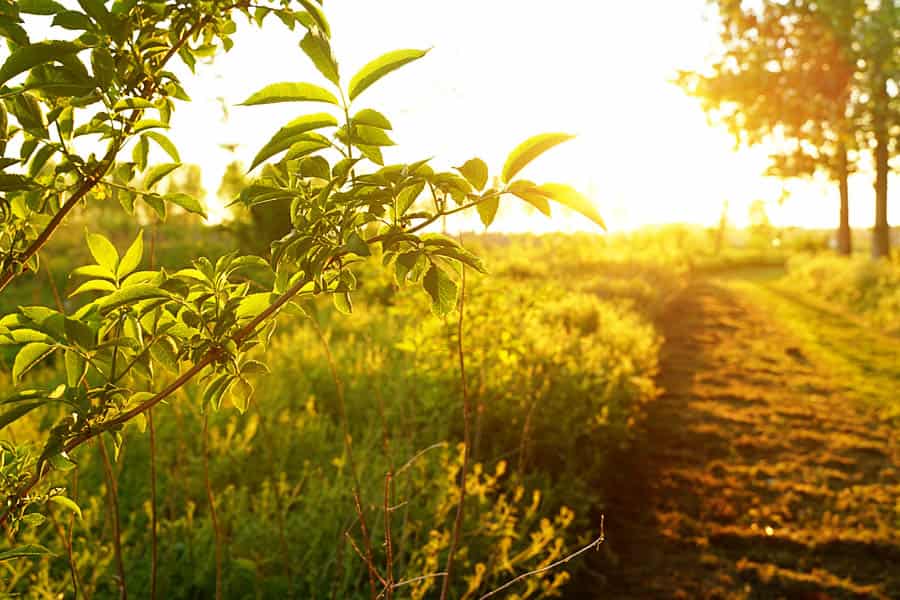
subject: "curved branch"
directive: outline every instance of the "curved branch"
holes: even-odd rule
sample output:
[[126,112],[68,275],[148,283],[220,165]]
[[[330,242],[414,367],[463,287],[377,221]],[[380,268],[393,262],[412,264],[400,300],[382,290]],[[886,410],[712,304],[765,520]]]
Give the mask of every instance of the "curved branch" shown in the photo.
[[[88,177],[68,199],[36,238],[17,259],[19,264],[27,262],[42,249],[62,223],[65,218],[74,208],[97,184],[109,171],[122,145],[114,143],[102,160],[95,171]],[[213,16],[207,16],[199,21],[193,26],[167,51],[157,68],[162,69],[165,65],[184,45],[193,35],[204,27],[212,20]],[[12,280],[22,272],[15,269],[14,265],[10,265],[0,276],[0,293],[4,290]],[[149,98],[157,90],[156,82],[148,82],[141,94],[141,98]],[[133,112],[126,123],[126,133],[132,127],[143,110],[138,109]],[[237,5],[233,5],[225,10],[233,10]]]

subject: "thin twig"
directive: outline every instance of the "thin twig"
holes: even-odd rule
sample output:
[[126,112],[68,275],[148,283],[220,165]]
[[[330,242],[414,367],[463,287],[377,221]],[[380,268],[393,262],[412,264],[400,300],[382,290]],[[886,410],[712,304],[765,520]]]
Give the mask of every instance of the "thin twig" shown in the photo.
[[76,564],[72,547],[71,540],[67,535],[66,531],[52,513],[49,514],[50,518],[66,550],[71,579],[73,588],[74,596],[77,600],[79,590],[81,587],[79,584]]
[[[440,577],[444,577],[448,574],[445,572],[438,572],[436,573],[429,574],[418,576],[413,578],[400,581],[393,585],[394,589],[420,581],[427,579]],[[379,595],[378,599],[382,598],[385,592],[383,592]]]
[[416,454],[399,469],[396,471],[395,475],[399,475],[412,465],[416,460],[429,451],[433,449],[447,446],[447,442],[438,442],[427,447]]
[[465,299],[466,283],[466,267],[462,265],[457,336],[457,350],[459,362],[463,413],[464,434],[463,447],[463,459],[460,478],[460,492],[450,544],[445,571],[447,575],[443,582],[440,599],[446,600],[452,580],[454,561],[464,517],[464,507],[466,496],[466,488],[470,446],[470,404],[467,387],[465,368],[465,357],[463,343],[463,334]]
[[591,549],[598,548],[605,541],[604,520],[601,516],[601,532],[599,537],[586,546],[563,558],[549,565],[520,575],[501,586],[481,596],[478,600],[484,600],[499,593],[505,589],[526,578],[546,572],[566,563]]
[[354,487],[354,503],[359,521],[366,553],[365,560],[369,568],[370,591],[373,599],[377,597],[377,587],[375,576],[384,583],[383,579],[378,573],[374,565],[371,538],[363,509],[361,488],[358,477],[353,452],[352,443],[347,416],[343,385],[338,374],[335,361],[329,343],[316,319],[311,319],[324,348],[335,388],[338,402],[339,415],[341,422],[346,453]]
[[127,592],[124,566],[121,547],[119,511],[117,485],[103,438],[101,437],[98,441],[107,481],[109,496],[110,509],[112,512],[114,550],[118,573],[121,600],[127,600]]
[[345,537],[349,540],[351,546],[360,558],[366,565],[368,568],[370,576],[375,577],[381,582],[383,586],[386,586],[386,581],[375,568],[374,564],[370,561],[367,558],[360,549],[348,530],[345,533]]
[[[102,159],[97,163],[97,167],[68,199],[50,220],[37,237],[17,258],[22,263],[26,262],[41,250],[61,224],[65,218],[74,208],[98,183],[114,164],[116,156],[124,143],[120,139],[120,143],[113,143]],[[186,32],[166,53],[158,66],[159,70],[174,56],[193,35],[208,24],[214,16],[210,15],[199,21]],[[18,274],[11,265],[0,276],[0,291],[1,293]],[[145,99],[151,97],[157,88],[156,83],[147,81],[140,95]],[[126,126],[131,128],[137,120],[138,116],[142,113],[142,109],[137,109],[131,113]],[[233,5],[225,10],[232,10],[237,5]]]
[[[280,548],[283,555],[285,575],[288,580],[292,596],[294,586],[293,567],[294,558],[290,553],[286,537],[285,504],[278,480],[274,479],[273,490],[276,508],[278,533]],[[256,410],[260,430],[267,454],[268,464],[276,465],[276,452],[271,442],[276,438],[269,434],[266,416],[252,395],[249,400],[251,407]]]
[[158,562],[158,546],[157,533],[158,529],[157,512],[157,488],[156,465],[156,454],[155,431],[152,409],[148,409],[146,414],[149,430],[150,458],[151,502],[151,579],[150,596],[151,600],[156,600],[157,586]]
[[393,472],[388,472],[385,478],[384,503],[384,521],[385,541],[387,581],[385,591],[387,600],[392,600],[393,596],[394,583],[393,564],[393,553],[390,516],[391,485],[393,476]]
[[221,538],[214,497],[210,480],[209,471],[209,453],[208,412],[204,408],[203,433],[202,431],[203,443],[203,459],[205,486],[210,509],[210,513],[214,534],[216,579],[215,596],[216,600],[222,600],[222,565]]
[[[146,414],[149,430],[150,460],[151,495],[151,577],[150,600],[156,600],[157,594],[158,560],[158,521],[157,508],[158,504],[157,493],[156,460],[157,456],[156,451],[155,429],[152,408],[148,408]],[[156,245],[158,230],[158,220],[154,221],[150,242],[149,263],[149,269],[153,270],[155,262]]]

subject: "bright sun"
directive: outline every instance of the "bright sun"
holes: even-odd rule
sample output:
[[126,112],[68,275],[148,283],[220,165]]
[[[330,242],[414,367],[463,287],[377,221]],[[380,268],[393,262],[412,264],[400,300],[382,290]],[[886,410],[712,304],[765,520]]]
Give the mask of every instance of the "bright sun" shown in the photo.
[[[745,224],[749,204],[758,198],[771,202],[773,222],[801,220],[808,226],[829,226],[837,212],[821,202],[809,211],[808,196],[832,193],[813,184],[791,184],[794,200],[783,207],[774,205],[785,184],[759,176],[767,165],[764,150],[734,152],[732,139],[722,129],[710,127],[696,102],[670,82],[679,68],[699,68],[716,38],[714,26],[702,18],[709,7],[704,0],[654,3],[652,20],[641,3],[556,2],[550,12],[545,2],[501,0],[482,2],[468,0],[446,3],[397,0],[389,3],[335,3],[329,7],[335,50],[345,79],[371,58],[394,48],[433,48],[426,59],[385,79],[358,99],[359,108],[370,106],[385,112],[395,125],[393,135],[403,154],[386,152],[386,159],[411,160],[432,156],[441,168],[463,163],[476,152],[498,171],[507,152],[526,137],[544,131],[566,131],[579,136],[535,162],[523,175],[536,181],[563,181],[576,186],[593,200],[613,231],[666,222],[716,223],[727,199],[732,223]],[[277,25],[262,31],[242,26],[234,50],[185,78],[194,101],[176,110],[172,131],[186,161],[201,164],[214,220],[226,215],[213,197],[226,164],[235,159],[246,164],[278,127],[310,107],[283,105],[268,107],[236,107],[247,95],[273,81],[321,81],[297,46],[297,35]],[[563,211],[551,221],[512,203],[502,208],[496,229],[509,231],[594,230],[589,221]],[[471,219],[455,227],[478,229],[477,220]],[[232,153],[221,146],[238,144]]]

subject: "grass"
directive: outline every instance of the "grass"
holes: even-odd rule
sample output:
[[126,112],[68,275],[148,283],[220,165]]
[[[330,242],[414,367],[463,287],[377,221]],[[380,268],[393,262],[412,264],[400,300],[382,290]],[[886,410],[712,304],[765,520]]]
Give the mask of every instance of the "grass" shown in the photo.
[[[601,514],[606,515],[607,539],[598,552],[510,588],[521,597],[688,597],[766,598],[783,596],[884,597],[900,594],[891,566],[898,560],[898,456],[895,433],[898,339],[873,330],[866,314],[850,316],[851,307],[785,280],[784,253],[733,250],[718,258],[705,254],[703,237],[676,229],[612,240],[596,236],[469,236],[465,243],[487,259],[489,277],[469,276],[464,333],[467,385],[474,410],[471,476],[453,598],[475,598],[521,573],[552,563],[597,537]],[[284,319],[268,353],[274,373],[259,384],[251,408],[244,416],[229,406],[209,417],[209,439],[204,441],[198,388],[191,386],[155,411],[159,538],[159,598],[209,598],[215,588],[215,537],[207,498],[204,447],[210,449],[209,476],[218,519],[226,597],[368,598],[367,571],[352,545],[365,545],[355,506],[354,467],[376,568],[400,581],[439,572],[445,564],[459,484],[462,419],[455,319],[435,319],[421,290],[400,290],[375,261],[361,269],[353,316],[336,316],[328,300],[305,306],[325,334],[343,390],[354,464],[345,447],[341,405],[322,341],[308,321]],[[21,531],[19,540],[48,545],[56,557],[7,565],[1,585],[34,598],[72,597],[66,539],[71,538],[81,597],[117,597],[110,511],[98,448],[91,446],[77,452],[78,469],[55,482],[67,486],[83,510],[82,520],[54,507],[48,520]],[[117,476],[126,582],[132,594],[149,587],[150,455],[147,433],[129,425],[123,450],[113,466]],[[74,238],[56,248],[50,264],[62,293],[82,243]],[[187,261],[192,233],[177,228],[157,240],[169,264]],[[4,431],[4,436],[39,440],[58,414],[36,414]],[[39,278],[16,289],[15,303],[54,302]],[[434,576],[405,585],[398,597],[431,598],[441,582]],[[227,247],[224,234],[202,230],[219,250]],[[52,369],[34,377],[59,377]]]

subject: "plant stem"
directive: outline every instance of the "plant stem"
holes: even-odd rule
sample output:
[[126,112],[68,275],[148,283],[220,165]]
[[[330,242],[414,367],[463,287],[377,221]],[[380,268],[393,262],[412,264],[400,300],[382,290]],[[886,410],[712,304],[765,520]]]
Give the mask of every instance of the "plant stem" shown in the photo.
[[343,386],[338,374],[335,361],[331,351],[329,343],[316,319],[311,319],[315,329],[323,345],[336,391],[339,412],[342,428],[345,448],[354,486],[354,501],[361,528],[365,550],[365,559],[369,572],[370,588],[372,599],[377,598],[376,579],[377,569],[375,569],[370,535],[362,505],[362,495],[354,458],[351,437],[347,417]]
[[[18,258],[21,263],[25,263],[44,247],[65,218],[84,197],[90,192],[112,167],[123,142],[119,140],[111,145],[104,157],[97,163],[97,167],[68,199],[51,219],[36,238]],[[166,53],[158,66],[160,70],[183,46],[195,33],[207,25],[212,18],[211,16],[200,20],[183,35]],[[4,290],[7,286],[18,274],[11,266],[0,275],[0,293]],[[157,87],[154,83],[147,81],[141,93],[141,97],[147,99],[155,93]],[[134,124],[143,110],[138,109],[132,112],[125,126],[126,131]],[[235,7],[231,6],[226,10],[230,10]]]
[[385,478],[384,505],[384,524],[385,538],[387,582],[385,588],[385,596],[386,600],[392,600],[393,596],[394,581],[393,566],[393,553],[390,514],[391,510],[390,506],[391,502],[391,488],[393,472],[389,471]]
[[446,600],[452,580],[455,553],[457,549],[464,516],[464,505],[466,497],[466,483],[469,459],[470,441],[470,413],[471,409],[468,394],[465,370],[465,359],[463,343],[463,335],[466,277],[466,269],[464,264],[462,269],[457,336],[457,350],[460,370],[461,394],[463,409],[464,438],[463,443],[463,460],[461,468],[460,487],[460,493],[445,571],[447,575],[443,580],[440,600]]
[[203,436],[203,459],[205,486],[210,509],[210,513],[214,535],[216,580],[215,583],[215,596],[216,600],[222,600],[222,563],[221,538],[214,497],[210,480],[209,471],[209,453],[208,412],[204,412],[203,427],[202,438]]
[[120,593],[120,600],[127,600],[127,590],[121,545],[119,511],[117,485],[103,437],[98,440],[107,481],[109,496],[110,510],[112,511],[113,535],[114,550],[118,573]]
[[150,596],[151,600],[156,600],[157,588],[158,560],[158,546],[157,533],[158,529],[157,510],[157,492],[156,459],[155,429],[152,409],[148,409],[146,414],[149,428],[150,460],[151,500],[151,581]]

